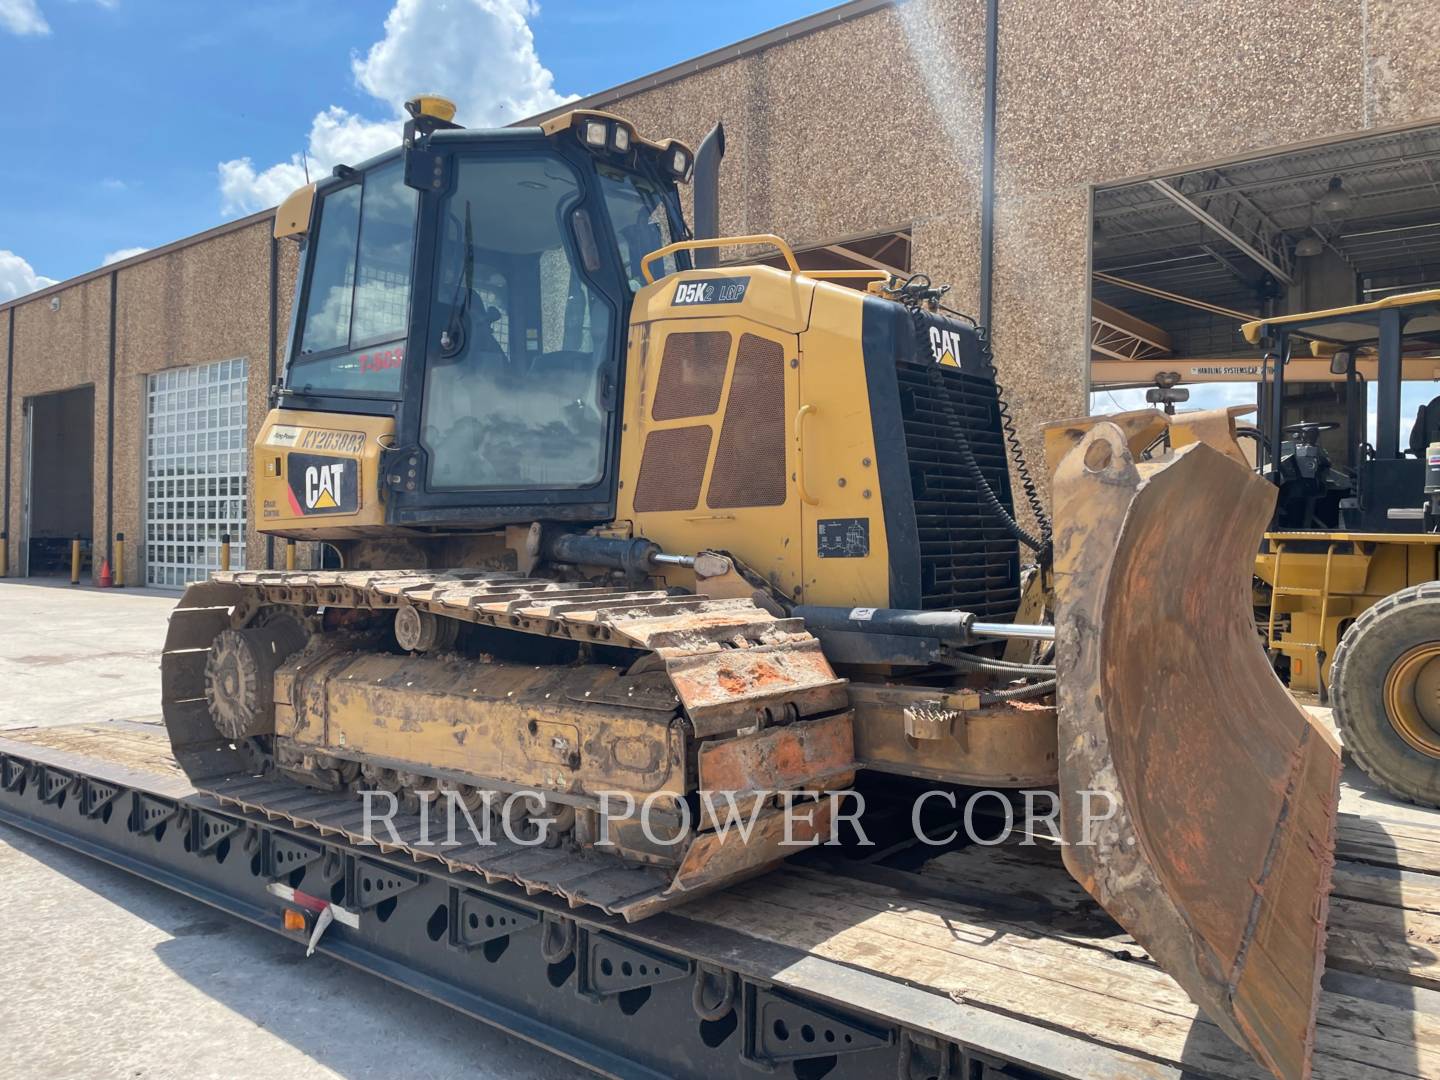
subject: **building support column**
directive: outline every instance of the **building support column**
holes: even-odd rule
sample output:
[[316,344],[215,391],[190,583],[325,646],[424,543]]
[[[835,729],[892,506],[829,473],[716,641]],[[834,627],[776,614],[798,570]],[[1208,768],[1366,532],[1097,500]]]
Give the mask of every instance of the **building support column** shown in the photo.
[[4,561],[6,574],[8,571],[8,552],[10,541],[12,474],[13,380],[14,327],[16,308],[12,306],[6,313],[7,327],[5,393],[3,493],[3,513],[0,518],[0,542],[6,549]]
[[[103,551],[106,558],[112,558],[115,528],[114,520],[115,424],[115,402],[117,342],[116,338],[117,316],[118,271],[112,271],[109,276],[109,314],[107,360],[106,427],[106,452],[105,525],[103,543],[95,545],[96,550]],[[98,565],[95,571],[98,575]]]
[[[278,243],[272,229],[269,240],[268,323],[268,368],[267,401],[277,381],[278,354]],[[275,568],[274,537],[266,535],[265,567],[271,570]],[[250,528],[254,529],[258,523],[250,522]]]

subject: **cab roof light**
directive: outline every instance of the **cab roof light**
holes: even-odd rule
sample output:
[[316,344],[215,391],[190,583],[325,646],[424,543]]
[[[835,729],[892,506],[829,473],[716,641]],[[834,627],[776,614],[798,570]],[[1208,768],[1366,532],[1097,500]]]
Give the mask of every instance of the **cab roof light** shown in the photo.
[[630,131],[622,124],[615,124],[612,132],[611,147],[614,151],[623,154],[629,150],[631,142]]
[[667,170],[677,181],[683,182],[688,180],[693,164],[693,160],[687,149],[677,144],[671,144],[667,149],[664,156],[664,163]]
[[586,119],[582,126],[582,139],[587,146],[596,149],[604,149],[609,141],[608,125],[602,120],[596,119]]

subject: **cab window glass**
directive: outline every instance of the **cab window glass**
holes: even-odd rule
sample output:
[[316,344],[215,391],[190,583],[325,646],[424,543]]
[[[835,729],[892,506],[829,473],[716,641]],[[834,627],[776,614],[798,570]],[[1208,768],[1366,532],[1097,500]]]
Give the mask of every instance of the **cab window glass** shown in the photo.
[[324,352],[348,345],[353,288],[353,269],[359,225],[361,190],[360,185],[351,185],[326,195],[323,201],[314,252],[311,258],[311,279],[301,345],[302,355]]
[[398,159],[370,171],[362,181],[332,191],[323,198],[309,269],[310,277],[298,354],[291,361],[288,385],[309,394],[331,391],[391,394],[399,391],[409,303],[417,201],[417,193],[403,184],[403,165]]
[[615,311],[610,301],[581,276],[569,218],[580,197],[579,177],[561,157],[547,156],[460,158],[456,164],[456,184],[441,210],[437,278],[422,408],[422,441],[429,453],[429,483],[432,488],[503,489],[582,488],[603,479],[609,412],[600,407],[601,383],[609,367]]
[[363,191],[350,343],[351,347],[403,337],[406,330],[411,278],[411,260],[414,238],[417,192],[403,183],[403,163],[397,161],[374,171],[366,179]]
[[[604,199],[614,230],[631,291],[638,291],[645,283],[641,264],[644,256],[672,242],[673,238],[665,200],[660,189],[648,179],[601,165],[598,169]],[[657,278],[676,272],[675,255],[668,255],[651,263],[652,274]]]

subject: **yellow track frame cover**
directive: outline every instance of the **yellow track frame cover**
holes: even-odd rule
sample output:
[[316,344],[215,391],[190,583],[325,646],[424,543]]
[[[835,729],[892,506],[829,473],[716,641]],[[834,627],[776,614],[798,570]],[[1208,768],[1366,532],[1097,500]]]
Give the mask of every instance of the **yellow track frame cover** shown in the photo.
[[1340,757],[1335,739],[1295,702],[1273,672],[1256,631],[1249,589],[1254,556],[1275,504],[1275,488],[1246,465],[1221,414],[1184,414],[1172,421],[1172,450],[1156,461],[1137,461],[1133,450],[1150,443],[1166,419],[1154,413],[1143,426],[1133,414],[1068,429],[1069,448],[1054,466],[1055,566],[1063,853],[1071,873],[1228,1035],[1283,1080],[1309,1077],[1334,851]]

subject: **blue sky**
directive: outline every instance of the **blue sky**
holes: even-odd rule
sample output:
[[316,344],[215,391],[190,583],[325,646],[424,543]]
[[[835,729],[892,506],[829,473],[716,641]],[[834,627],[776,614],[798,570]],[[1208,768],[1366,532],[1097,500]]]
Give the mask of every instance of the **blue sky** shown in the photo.
[[110,253],[164,244],[273,202],[303,170],[299,153],[321,168],[394,143],[399,102],[405,94],[434,89],[457,97],[466,124],[505,122],[572,96],[591,93],[834,5],[834,0],[728,0],[723,6],[629,0],[417,0],[188,0],[0,0],[0,94],[11,103],[0,122],[0,299],[92,269]]

